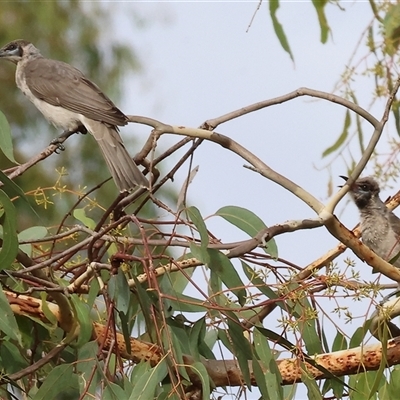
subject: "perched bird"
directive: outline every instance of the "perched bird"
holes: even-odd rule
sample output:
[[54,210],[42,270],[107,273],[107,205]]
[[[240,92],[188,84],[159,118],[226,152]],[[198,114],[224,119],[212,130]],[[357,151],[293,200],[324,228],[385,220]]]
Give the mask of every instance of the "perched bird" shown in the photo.
[[44,58],[33,44],[24,40],[16,40],[9,43],[0,49],[0,57],[16,64],[16,85],[38,109],[51,124],[64,130],[64,135],[73,132],[90,132],[96,140],[101,150],[112,177],[120,191],[128,190],[136,186],[148,187],[149,183],[137,166],[125,148],[118,131],[118,126],[123,126],[128,123],[128,119],[99,88],[99,87],[89,80],[77,69],[63,62]]
[[[400,257],[395,258],[400,254],[400,219],[392,212],[388,209],[379,197],[380,188],[376,180],[371,177],[367,177],[359,179],[352,184],[349,192],[360,212],[360,225],[362,241],[366,245],[378,255],[387,261],[394,260],[393,265],[400,268]],[[347,181],[347,177],[342,176]]]

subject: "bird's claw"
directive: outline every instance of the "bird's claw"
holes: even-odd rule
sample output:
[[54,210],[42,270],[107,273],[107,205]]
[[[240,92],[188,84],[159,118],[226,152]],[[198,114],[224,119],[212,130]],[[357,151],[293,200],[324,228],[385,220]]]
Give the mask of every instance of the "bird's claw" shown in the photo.
[[50,142],[50,145],[54,145],[57,146],[57,147],[54,152],[57,154],[60,154],[60,152],[65,150],[65,146],[61,143],[60,142],[58,137]]

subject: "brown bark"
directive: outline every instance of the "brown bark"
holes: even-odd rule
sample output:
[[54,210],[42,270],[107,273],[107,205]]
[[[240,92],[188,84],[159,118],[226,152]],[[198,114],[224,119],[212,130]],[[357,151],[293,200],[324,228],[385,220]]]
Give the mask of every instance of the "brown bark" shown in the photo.
[[[341,376],[355,374],[361,372],[378,369],[382,360],[382,344],[378,343],[356,348],[318,355],[313,358],[317,363],[336,376]],[[156,365],[161,359],[163,355],[162,349],[157,345],[139,340],[134,338],[130,338],[131,351],[129,354],[122,334],[118,332],[114,335],[106,326],[93,321],[92,339],[97,340],[104,350],[109,350],[115,337],[119,355],[136,363],[143,361],[150,361],[152,365]],[[243,376],[235,360],[202,360],[212,380],[216,386],[240,386],[244,384]],[[38,318],[46,322],[46,318],[42,306],[42,301],[33,297],[22,295],[18,296],[10,292],[5,292],[14,313],[25,316]],[[301,381],[302,372],[300,359],[293,358],[289,359],[276,360],[282,377],[282,384],[286,385]],[[400,363],[400,337],[387,341],[387,367]],[[326,374],[309,364],[305,363],[308,373],[316,379],[327,378]],[[47,302],[47,307],[58,320],[60,317],[58,306]],[[199,377],[191,371],[191,367],[186,369],[193,383],[199,383]],[[186,355],[183,360],[189,365],[195,362],[191,356]],[[252,371],[251,362],[249,362],[252,384],[257,385]],[[117,350],[113,347],[112,351]]]

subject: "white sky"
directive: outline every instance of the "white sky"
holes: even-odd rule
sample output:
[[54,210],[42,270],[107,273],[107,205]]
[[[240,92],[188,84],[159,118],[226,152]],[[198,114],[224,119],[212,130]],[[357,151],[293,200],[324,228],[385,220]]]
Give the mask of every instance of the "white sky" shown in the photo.
[[[121,39],[131,41],[142,60],[144,72],[130,78],[125,100],[121,108],[127,113],[147,116],[172,124],[196,127],[207,120],[256,102],[282,95],[304,86],[315,89],[331,92],[371,16],[368,1],[344,3],[346,12],[333,5],[327,5],[327,17],[333,33],[328,44],[322,45],[319,40],[320,33],[316,13],[310,1],[282,1],[278,16],[285,29],[295,60],[295,66],[279,44],[272,27],[266,2],[262,4],[248,33],[245,32],[259,2],[140,2],[114,3]],[[327,161],[321,159],[322,152],[337,139],[343,125],[345,109],[337,105],[304,97],[238,119],[218,127],[216,131],[231,137],[253,152],[272,168],[299,184],[318,198],[326,202],[328,172],[315,169],[324,165]],[[194,165],[200,164],[200,170],[189,190],[189,204],[199,208],[203,216],[211,215],[222,206],[233,205],[245,207],[256,213],[268,226],[289,220],[316,217],[311,209],[279,186],[242,167],[245,162],[214,143],[204,143],[197,152]],[[304,266],[322,255],[338,242],[323,228],[311,231],[302,231],[276,237],[280,256]],[[216,235],[227,242],[246,238],[239,230],[229,229],[220,219],[214,218],[206,223]],[[349,204],[341,221],[351,228],[359,220],[355,206]],[[130,17],[137,12],[150,22],[145,29],[131,29]],[[338,160],[332,170],[336,185],[342,183],[336,176],[347,173],[345,166]],[[358,91],[360,106],[368,107],[372,98],[370,90]],[[178,139],[170,137],[161,139],[159,146],[165,148]],[[138,127],[137,131],[143,142],[150,130]],[[183,170],[173,185],[179,189],[185,177]],[[352,333],[359,324],[347,325],[346,331]],[[384,109],[378,108],[375,116],[380,119]],[[372,134],[372,130],[364,123],[365,132]],[[338,210],[343,210],[345,200]]]
[[[145,74],[133,76],[123,109],[128,113],[150,116],[166,123],[196,127],[206,120],[250,104],[284,94],[303,86],[330,92],[338,79],[370,15],[368,3],[349,5],[349,11],[344,12],[334,6],[328,7],[328,18],[334,37],[325,46],[319,42],[319,28],[315,10],[309,2],[283,2],[278,15],[285,28],[295,59],[295,66],[280,46],[273,31],[267,6],[262,5],[248,34],[246,30],[256,7],[257,2],[206,2],[170,2],[158,3],[138,2],[118,5],[121,10],[139,10],[145,17],[154,19],[153,25],[147,29],[121,32],[133,42],[142,60]],[[220,126],[217,131],[231,137],[261,158],[272,168],[288,177],[321,199],[326,199],[328,173],[314,168],[324,166],[326,161],[321,159],[322,151],[335,141],[343,127],[344,109],[336,105],[303,97],[290,102],[257,112]],[[288,220],[316,216],[307,206],[277,185],[242,167],[242,160],[213,143],[205,143],[197,153],[195,163],[200,165],[200,170],[189,192],[189,203],[198,207],[204,216],[212,214],[222,206],[232,204],[248,208],[258,214],[268,226]],[[277,238],[281,255],[301,263],[309,263],[336,242],[321,228],[313,232],[299,232]],[[224,229],[220,236],[226,241],[244,238]],[[177,140],[171,136],[160,141],[161,148]],[[309,237],[317,238],[319,245],[305,246],[303,239],[314,240]],[[337,174],[347,174],[344,165],[337,163]],[[149,130],[139,128],[144,140]],[[357,221],[357,213],[353,209],[353,222]],[[366,107],[371,100],[369,96],[364,103]],[[185,177],[183,171],[180,177],[182,182]]]

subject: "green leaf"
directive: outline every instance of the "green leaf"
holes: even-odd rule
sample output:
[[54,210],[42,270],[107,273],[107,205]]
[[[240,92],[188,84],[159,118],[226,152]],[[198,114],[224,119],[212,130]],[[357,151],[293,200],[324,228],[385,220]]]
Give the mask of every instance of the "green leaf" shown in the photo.
[[292,53],[290,47],[283,29],[283,27],[280,23],[277,18],[276,13],[279,7],[279,0],[269,0],[269,6],[270,14],[274,29],[280,43],[283,49],[289,54],[292,61],[294,61],[294,58]]
[[14,261],[18,251],[18,239],[16,231],[16,211],[14,206],[4,191],[0,190],[0,202],[3,208],[3,213],[0,218],[0,223],[3,228],[3,240],[2,247],[0,251],[0,271],[4,269],[8,269]]
[[307,389],[307,399],[310,400],[320,400],[322,399],[322,395],[314,378],[307,373],[306,370],[304,363],[301,363],[301,379],[302,381],[305,385]]
[[256,328],[254,331],[254,345],[257,353],[259,357],[261,363],[264,367],[267,372],[265,374],[265,378],[267,389],[269,394],[269,398],[274,399],[283,399],[283,389],[281,385],[282,379],[280,372],[275,359],[268,342],[259,330]]
[[386,50],[389,55],[394,55],[399,45],[400,41],[400,4],[390,4],[386,15],[383,22],[385,39]]
[[[18,242],[22,242],[23,241],[27,242],[33,240],[44,239],[42,238],[46,237],[48,232],[46,228],[42,226],[35,226],[28,228],[18,234]],[[29,255],[31,255],[32,251],[32,245],[30,244],[23,244],[19,246],[20,250],[24,252]]]
[[371,322],[370,320],[367,320],[361,327],[357,328],[353,335],[352,336],[349,343],[349,348],[353,348],[359,346],[367,333]]
[[215,334],[214,339],[210,345],[206,342],[207,338],[206,336],[214,331],[207,331],[206,326],[207,326],[205,316],[196,322],[195,322],[190,330],[189,339],[191,348],[198,348],[200,354],[204,357],[210,359],[216,359],[211,349],[214,347],[216,340],[217,336]]
[[139,303],[148,329],[149,329],[154,325],[151,318],[149,311],[153,306],[153,303],[151,297],[150,297],[148,292],[142,287],[142,285],[137,279],[135,275],[132,276],[133,280],[134,278],[136,292]]
[[81,300],[78,296],[74,294],[70,296],[70,299],[74,308],[75,314],[80,326],[79,336],[77,340],[77,346],[78,348],[89,342],[92,334],[93,329],[90,317],[90,310],[87,304]]
[[179,375],[185,380],[190,381],[190,379],[184,366],[183,354],[192,351],[194,355],[198,354],[198,349],[189,349],[189,338],[187,334],[181,327],[173,326],[173,324],[169,324],[167,329],[163,330],[163,336],[164,348],[169,348],[170,346],[173,354],[173,358],[178,366]]
[[[334,375],[327,369],[316,362],[315,359],[303,352],[299,351],[297,346],[286,339],[280,335],[268,329],[258,326],[257,325],[257,330],[259,330],[262,335],[274,342],[275,342],[297,356],[300,354],[305,361],[325,374],[327,378],[334,380],[340,383],[342,383],[342,381]],[[347,387],[351,389],[347,384],[343,383]]]
[[[0,348],[0,355],[1,359],[0,362],[3,367],[3,373],[10,374],[15,373],[29,366],[29,362],[25,359],[20,350],[15,343],[7,340],[2,340]],[[20,344],[23,348],[24,343]]]
[[321,43],[326,43],[328,36],[329,30],[330,30],[325,13],[324,9],[326,5],[328,2],[328,0],[313,0],[312,2],[315,8],[317,13],[320,26],[321,34]]
[[28,200],[23,190],[16,184],[11,180],[1,171],[0,172],[0,180],[3,184],[3,188],[4,190],[10,198],[17,197],[22,200],[23,204],[27,206],[28,210],[32,211],[35,216],[39,219],[40,218],[36,211]]
[[[235,206],[226,206],[219,209],[215,214],[223,218],[230,223],[246,233],[251,237],[255,236],[261,231],[268,228],[263,221],[255,214],[247,209]],[[278,258],[278,251],[276,243],[274,239],[268,241],[265,251],[268,254],[273,258],[276,259]]]
[[130,330],[129,329],[129,319],[125,313],[121,311],[119,311],[118,315],[119,315],[121,322],[121,327],[125,343],[127,353],[131,354]]
[[383,323],[384,327],[379,337],[381,344],[382,348],[381,359],[379,369],[374,373],[376,374],[371,388],[369,392],[368,399],[372,397],[378,390],[381,385],[383,380],[385,380],[385,375],[384,377],[385,370],[388,364],[387,353],[387,349],[389,333],[386,323]]
[[393,369],[387,371],[390,371],[390,378],[388,388],[389,394],[389,398],[395,399],[398,395],[400,392],[400,366],[398,365],[394,367],[393,368]]
[[344,126],[341,134],[335,143],[324,151],[321,157],[325,157],[335,151],[344,143],[348,136],[348,130],[351,124],[351,118],[349,110],[346,111]]
[[57,320],[56,316],[52,313],[49,307],[47,300],[48,294],[44,292],[40,292],[40,297],[42,301],[42,309],[45,316],[52,326],[53,327],[49,327],[48,324],[44,325],[48,328],[46,329],[55,329],[57,325]]
[[346,339],[340,331],[338,330],[333,342],[332,347],[332,351],[337,351],[347,349],[347,341]]
[[209,243],[209,239],[207,229],[204,220],[199,211],[196,207],[189,207],[187,210],[190,219],[196,227],[199,232],[201,240],[201,246],[203,249],[207,248],[207,247]]
[[199,260],[205,264],[208,264],[210,260],[209,259],[209,255],[207,249],[202,246],[199,246],[192,242],[190,242],[190,249],[193,256],[194,257]]
[[111,382],[107,382],[107,384],[103,392],[102,396],[102,400],[109,400],[107,399],[116,400],[123,400],[128,399],[128,397],[124,390],[119,386],[116,384]]
[[142,361],[133,368],[131,375],[131,382],[133,386],[134,388],[144,374],[151,370],[151,366],[149,362]]
[[13,151],[13,147],[10,126],[3,112],[0,111],[0,148],[4,154],[9,160],[15,164],[18,164],[14,158]]
[[72,364],[62,364],[50,370],[39,390],[33,398],[33,400],[40,400],[57,399],[61,393],[67,395],[66,390],[73,392],[71,393],[76,393],[75,396],[71,396],[68,398],[77,398],[78,379],[76,375],[72,373],[76,365]]
[[251,383],[249,367],[248,360],[252,360],[253,357],[251,347],[248,340],[244,337],[243,328],[240,323],[235,314],[231,312],[225,312],[227,317],[228,331],[228,335],[232,342],[232,348],[234,353],[237,358],[244,380],[248,388],[251,388]]
[[190,367],[196,374],[200,379],[202,384],[202,399],[205,400],[209,400],[210,398],[210,382],[208,373],[204,365],[200,362],[194,362],[194,363],[190,365]]
[[74,218],[81,222],[82,224],[91,229],[94,229],[96,226],[96,222],[92,219],[86,216],[86,212],[84,208],[79,208],[81,209],[75,209],[73,210],[73,214]]
[[0,330],[10,337],[12,339],[17,341],[22,347],[21,336],[20,331],[13,312],[4,292],[0,288]]
[[[309,354],[319,354],[323,352],[322,345],[320,338],[317,332],[315,311],[312,307],[307,298],[302,298],[295,302],[293,306],[293,314],[297,316],[298,325],[298,329],[301,334],[305,344],[306,349]],[[289,305],[292,302],[288,301]]]
[[118,310],[118,311],[122,311],[123,313],[127,314],[129,306],[130,298],[130,288],[127,281],[126,277],[122,269],[119,269],[118,272],[116,279],[117,281],[117,287],[116,306]]
[[224,254],[219,251],[215,249],[208,249],[207,252],[208,252],[210,261],[208,265],[210,269],[216,273],[224,284],[237,296],[240,305],[244,305],[246,301],[246,290],[244,289],[244,285],[239,276],[239,275],[230,260]]
[[270,399],[270,398],[266,383],[266,372],[262,369],[258,360],[254,357],[253,356],[252,363],[253,372],[256,382],[256,383],[262,395],[262,399]]
[[146,400],[153,399],[156,391],[160,384],[166,376],[168,371],[167,366],[166,359],[164,359],[156,366],[145,373],[137,380],[129,400]]
[[92,310],[95,301],[98,296],[100,290],[100,286],[98,281],[95,277],[95,279],[91,280],[89,287],[89,293],[87,299],[87,304],[90,310],[91,308]]

